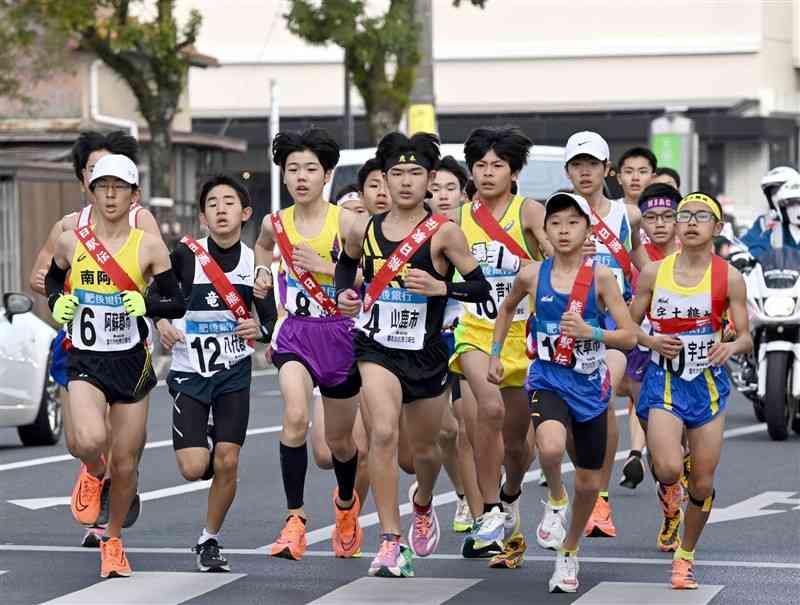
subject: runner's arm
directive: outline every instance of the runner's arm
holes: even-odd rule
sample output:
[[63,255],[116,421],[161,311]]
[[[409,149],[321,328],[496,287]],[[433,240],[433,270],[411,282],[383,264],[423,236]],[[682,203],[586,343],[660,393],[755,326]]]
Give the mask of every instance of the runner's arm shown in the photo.
[[269,295],[261,299],[253,297],[253,305],[258,315],[261,328],[262,338],[262,342],[269,343],[271,341],[278,315],[276,302],[274,295]]
[[[613,330],[602,330],[602,342],[611,347],[625,350],[629,350],[637,345],[637,329],[632,319],[627,306],[620,291],[616,279],[610,269],[600,264],[596,269],[595,276],[600,298],[613,318],[617,327]],[[585,336],[590,339],[593,335],[589,333]]]
[[145,272],[153,276],[153,281],[144,294],[146,311],[145,315],[152,318],[175,319],[182,317],[186,310],[186,301],[173,268],[169,251],[161,238],[146,232],[142,240],[143,253],[145,257],[143,264]]
[[632,320],[636,325],[641,324],[651,303],[652,295],[659,264],[657,261],[656,263],[651,263],[643,269],[639,276],[636,291],[630,305],[629,310]]
[[272,230],[271,215],[267,214],[262,221],[260,232],[254,247],[255,259],[255,263],[256,267],[266,267],[267,271],[261,270],[255,274],[254,295],[257,299],[266,297],[273,284],[271,269],[274,258],[274,248],[275,244],[274,235]]
[[716,366],[723,366],[733,355],[750,353],[753,348],[753,343],[749,328],[746,298],[746,287],[743,277],[733,266],[728,267],[728,314],[736,330],[736,339],[731,342],[716,342],[709,351],[709,361]]
[[495,348],[501,348],[511,326],[518,305],[533,291],[538,279],[539,269],[541,265],[538,261],[523,267],[515,278],[511,289],[501,303],[495,323],[493,341]]
[[542,255],[548,257],[553,255],[553,249],[546,234],[544,227],[544,205],[532,198],[527,198],[523,207],[523,223],[524,231],[532,236]]
[[48,272],[45,278],[45,293],[48,298],[48,303],[52,311],[54,304],[58,297],[63,294],[66,276],[70,266],[70,261],[74,244],[74,235],[70,232],[64,232],[57,238]]
[[39,294],[46,295],[44,277],[47,272],[54,254],[55,248],[59,238],[63,232],[62,220],[58,220],[52,227],[46,241],[40,250],[35,261],[31,272],[29,285],[33,291]]
[[140,229],[157,237],[162,238],[162,234],[158,224],[154,216],[150,210],[145,208],[142,208],[137,211],[136,220],[136,228]]
[[462,282],[445,282],[446,295],[457,300],[464,302],[480,303],[489,299],[491,294],[491,288],[482,271],[477,261],[470,251],[466,238],[461,228],[451,222],[443,225],[433,237],[441,237],[443,254],[455,267],[463,278]]
[[631,229],[631,259],[633,264],[637,269],[642,270],[645,266],[651,262],[645,248],[642,244],[640,235],[641,225],[641,211],[636,207],[626,204],[626,209],[628,216]]

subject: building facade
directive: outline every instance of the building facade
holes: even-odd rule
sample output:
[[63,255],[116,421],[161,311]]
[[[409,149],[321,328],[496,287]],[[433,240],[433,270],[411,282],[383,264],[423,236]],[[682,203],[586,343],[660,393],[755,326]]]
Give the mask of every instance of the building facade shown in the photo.
[[[797,163],[798,71],[800,64],[800,16],[797,0],[728,0],[724,2],[698,2],[691,0],[583,0],[567,3],[556,0],[489,0],[484,11],[468,4],[453,8],[451,0],[434,0],[434,75],[439,131],[444,142],[461,142],[472,128],[483,124],[516,123],[539,144],[561,145],[577,129],[599,130],[609,141],[615,158],[631,145],[648,143],[650,122],[671,107],[694,119],[699,139],[699,185],[730,200],[745,218],[762,207],[757,181],[771,165]],[[343,141],[343,59],[340,48],[309,46],[288,31],[283,17],[289,4],[284,0],[234,0],[222,4],[211,0],[184,0],[183,5],[198,7],[205,16],[200,45],[214,50],[222,68],[193,73],[190,87],[192,115],[196,129],[245,138],[252,149],[232,165],[262,182],[268,169],[269,80],[279,83],[281,127],[326,126]],[[368,145],[358,94],[353,91],[356,120],[356,146]],[[378,15],[388,2],[369,1],[369,9]]]

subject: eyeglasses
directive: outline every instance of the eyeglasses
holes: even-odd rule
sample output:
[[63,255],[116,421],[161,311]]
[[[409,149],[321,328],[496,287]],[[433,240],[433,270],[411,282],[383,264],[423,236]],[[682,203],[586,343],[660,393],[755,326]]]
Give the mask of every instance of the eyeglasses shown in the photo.
[[696,212],[692,212],[688,210],[683,210],[676,213],[676,221],[679,223],[688,223],[693,220],[698,223],[708,223],[717,220],[713,212],[706,210],[701,210]]
[[649,224],[655,224],[660,221],[666,224],[675,222],[676,218],[676,213],[672,212],[668,212],[663,214],[657,214],[650,212],[646,212],[642,217],[644,221]]
[[128,183],[120,182],[113,183],[109,182],[102,181],[95,184],[94,189],[101,192],[113,190],[115,191],[128,191],[132,189],[132,185]]

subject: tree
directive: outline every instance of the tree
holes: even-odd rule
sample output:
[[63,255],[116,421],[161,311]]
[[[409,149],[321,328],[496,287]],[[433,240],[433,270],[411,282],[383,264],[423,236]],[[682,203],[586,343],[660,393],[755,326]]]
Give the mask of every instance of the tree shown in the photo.
[[133,16],[131,12],[132,5],[143,8],[153,3],[142,0],[72,0],[67,1],[37,0],[17,0],[16,4],[21,16],[37,19],[42,27],[56,37],[63,36],[71,38],[79,48],[93,53],[127,83],[137,100],[139,112],[147,123],[151,135],[148,150],[151,192],[153,196],[171,197],[170,167],[172,160],[171,126],[178,109],[181,95],[185,88],[193,50],[202,20],[200,13],[193,9],[185,26],[179,27],[174,15],[175,0],[155,0],[156,12],[150,18]]
[[[384,15],[371,17],[365,11],[366,0],[290,0],[290,10],[285,16],[290,31],[312,45],[336,44],[345,51],[345,67],[352,75],[352,80],[364,102],[370,141],[375,145],[385,133],[397,129],[403,114],[409,104],[409,96],[415,80],[415,70],[420,58],[418,47],[419,28],[414,15],[415,0],[391,0]],[[469,0],[471,4],[483,8],[486,0]],[[453,4],[458,6],[462,0],[454,0]]]

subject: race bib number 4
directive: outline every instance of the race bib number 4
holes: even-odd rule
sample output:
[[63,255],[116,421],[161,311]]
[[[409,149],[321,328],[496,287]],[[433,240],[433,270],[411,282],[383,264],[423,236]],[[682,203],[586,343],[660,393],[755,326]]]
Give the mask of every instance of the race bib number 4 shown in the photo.
[[253,350],[244,339],[233,333],[237,326],[236,322],[223,320],[223,321],[186,322],[186,340],[188,347],[190,361],[193,369],[202,376],[208,377],[222,370],[228,369],[240,361],[252,354]]
[[358,319],[357,326],[359,330],[372,340],[388,348],[407,350],[419,350],[423,348],[427,315],[427,298],[400,288],[387,288],[382,291],[379,299],[373,303],[368,311],[362,311]]

